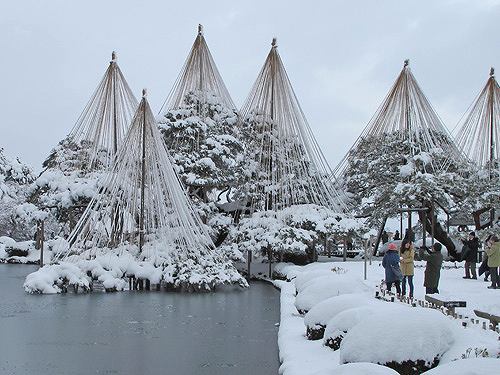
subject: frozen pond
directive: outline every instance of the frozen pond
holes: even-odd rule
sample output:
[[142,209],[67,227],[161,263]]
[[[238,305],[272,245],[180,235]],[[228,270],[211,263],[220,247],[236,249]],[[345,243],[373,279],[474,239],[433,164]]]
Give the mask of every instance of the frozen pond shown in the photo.
[[279,367],[276,324],[279,320],[279,292],[267,284],[254,282],[248,290],[230,288],[213,294],[180,294],[161,292],[136,292],[52,295],[29,295],[24,293],[22,286],[26,274],[37,268],[33,266],[0,264],[0,374],[47,374],[56,375],[79,374],[177,374],[181,375],[214,374],[277,374]]

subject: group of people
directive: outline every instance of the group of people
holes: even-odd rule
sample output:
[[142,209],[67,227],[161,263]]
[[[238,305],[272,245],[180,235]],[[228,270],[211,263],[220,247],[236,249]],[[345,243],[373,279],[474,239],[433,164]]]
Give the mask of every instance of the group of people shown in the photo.
[[[491,279],[491,285],[487,287],[490,289],[500,289],[500,280],[498,268],[500,267],[500,242],[498,237],[494,235],[490,235],[485,242],[485,255],[479,268],[479,276],[484,275],[484,280],[487,281],[489,276]],[[474,232],[470,232],[467,239],[462,240],[463,245],[461,255],[462,260],[465,261],[465,274],[464,279],[477,279],[476,266],[478,259],[478,255],[481,244]]]
[[[414,291],[414,283],[413,285],[414,270],[415,252],[413,242],[409,239],[405,238],[401,244],[400,250],[395,243],[390,243],[382,261],[382,265],[385,269],[385,281],[388,290],[391,290],[394,284],[397,294],[406,295],[407,283],[409,287],[409,297],[413,299]],[[441,253],[442,245],[436,242],[430,248],[422,247],[419,250],[419,257],[427,262],[424,277],[424,285],[426,289],[426,294],[439,293],[438,287],[439,283],[441,267],[443,261],[443,257]]]
[[[407,283],[409,288],[409,297],[413,299],[414,291],[414,283],[413,285],[415,253],[414,246],[411,238],[404,238],[399,249],[395,243],[389,243],[381,264],[385,270],[385,282],[388,290],[395,286],[397,293],[404,296],[406,295],[407,287]],[[424,274],[424,285],[427,294],[440,293],[438,289],[442,264],[443,262],[442,245],[436,241],[430,248],[423,246],[419,249],[419,259],[426,261],[426,266]],[[479,270],[479,274],[485,273],[486,276],[491,275],[491,286],[488,286],[489,289],[500,289],[500,278],[498,270],[500,266],[500,241],[497,236],[492,235],[488,237],[485,243],[485,249],[486,257],[483,261]],[[471,232],[466,240],[463,240],[462,258],[465,262],[465,274],[464,279],[477,279],[476,266],[480,243],[474,232]]]

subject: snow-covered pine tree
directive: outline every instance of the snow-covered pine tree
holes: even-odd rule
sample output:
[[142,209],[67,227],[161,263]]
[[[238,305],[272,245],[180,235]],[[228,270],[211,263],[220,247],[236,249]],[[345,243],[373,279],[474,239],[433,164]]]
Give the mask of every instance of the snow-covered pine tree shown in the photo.
[[[54,148],[43,164],[43,171],[31,186],[29,195],[26,202],[23,206],[25,212],[31,212],[42,211],[46,213],[45,229],[47,238],[68,235],[81,216],[90,201],[99,190],[98,181],[104,171],[109,168],[119,148],[138,103],[128,85],[117,63],[116,54],[113,52],[111,61],[102,79],[69,135]],[[28,220],[30,215],[25,215]]]
[[29,184],[33,182],[35,178],[30,167],[20,161],[19,158],[13,159],[6,157],[2,148],[0,148],[0,236],[8,236],[16,240],[22,240],[26,233],[33,235],[34,231],[32,227],[26,227],[24,222],[16,220],[16,209],[19,204],[25,200]]
[[445,245],[452,255],[455,250],[455,245],[437,219],[433,220],[429,213],[433,212],[436,219],[441,207],[449,211],[455,209],[468,193],[467,179],[471,172],[470,165],[458,150],[440,119],[425,96],[412,73],[406,60],[399,76],[377,112],[349,152],[335,170],[336,175],[351,198],[351,208],[359,214],[368,217],[371,224],[378,226],[385,218],[397,216],[399,207],[420,208],[427,208],[428,212],[419,211],[420,219],[429,233],[433,232],[436,239]]
[[213,59],[203,34],[203,27],[199,25],[197,35],[183,67],[175,83],[160,112],[159,125],[168,149],[171,154],[177,170],[203,220],[210,228],[217,245],[221,243],[227,234],[227,230],[232,221],[230,210],[233,187],[240,183],[242,173],[246,169],[243,154],[243,147],[238,135],[237,114],[232,100]]
[[90,272],[94,278],[107,279],[106,288],[122,289],[125,276],[130,275],[158,284],[162,281],[177,288],[189,290],[211,290],[221,284],[236,283],[246,287],[246,282],[220,250],[216,249],[205,227],[193,208],[172,164],[144,91],[143,98],[133,119],[122,147],[117,154],[113,166],[102,182],[102,188],[90,203],[67,241],[68,247],[61,247],[55,257],[55,261],[75,263],[85,273]]
[[216,95],[211,93],[198,91],[187,94],[181,108],[170,110],[161,118],[159,126],[167,148],[170,152],[178,174],[188,190],[205,222],[209,221],[219,211],[215,204],[219,201],[221,193],[226,192],[230,198],[230,189],[239,184],[246,167],[243,155],[243,146],[238,136],[236,124],[238,116],[234,110],[224,106]]
[[243,214],[238,227],[231,234],[230,247],[234,242],[242,250],[266,253],[271,257],[278,255],[284,259],[303,264],[313,259],[315,253],[320,252],[329,235],[345,235],[360,228],[360,224],[343,214],[342,195],[334,189],[331,177],[332,172],[311,130],[292,87],[277,49],[276,40],[273,40],[272,47],[245,103],[240,114],[240,136],[245,146],[245,155],[250,164],[244,181],[235,195],[238,199],[240,209]]
[[[469,181],[469,193],[461,208],[468,215],[478,210],[490,208],[490,220],[496,225],[492,231],[500,235],[500,223],[498,219],[500,212],[500,87],[495,77],[494,68],[491,68],[488,80],[465,116],[462,117],[463,121],[458,128],[456,139],[459,149],[472,161],[476,167]],[[488,232],[492,232],[491,228]]]

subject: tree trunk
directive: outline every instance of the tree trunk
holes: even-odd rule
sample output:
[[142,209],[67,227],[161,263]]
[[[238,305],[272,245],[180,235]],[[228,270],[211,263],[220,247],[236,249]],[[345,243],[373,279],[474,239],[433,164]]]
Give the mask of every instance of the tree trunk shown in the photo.
[[222,244],[227,237],[229,233],[230,232],[226,230],[222,230],[218,233],[217,237],[214,242],[215,246],[218,247]]
[[[419,218],[422,223],[425,230],[430,234],[434,233],[434,238],[446,247],[448,253],[451,257],[456,258],[457,254],[455,245],[449,236],[445,228],[442,227],[437,218],[437,214],[434,214],[434,221],[433,219],[431,213],[430,215],[432,204],[429,202],[425,202],[421,205],[430,209],[427,213],[423,211],[418,211]],[[434,223],[434,229],[433,226],[433,221]]]

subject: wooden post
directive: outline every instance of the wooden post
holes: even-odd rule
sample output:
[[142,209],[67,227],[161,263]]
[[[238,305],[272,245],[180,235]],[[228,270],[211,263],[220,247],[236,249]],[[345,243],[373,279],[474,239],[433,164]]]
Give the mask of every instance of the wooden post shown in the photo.
[[400,206],[401,211],[400,216],[400,236],[402,239],[403,233],[403,215],[402,206]]
[[145,146],[146,138],[146,101],[145,97],[146,93],[146,90],[143,90],[142,109],[143,113],[142,140],[142,145],[141,178],[141,199],[140,204],[139,233],[139,253],[142,253],[142,250],[144,242],[144,225],[145,203],[145,187],[146,165],[146,144]]
[[268,271],[269,273],[269,278],[272,279],[272,249],[270,245],[268,248],[269,270]]
[[435,224],[436,219],[434,202],[432,202],[431,211],[431,232],[432,237],[431,242],[432,240],[432,245],[434,245],[435,239],[434,240],[435,232]]
[[346,262],[347,252],[347,237],[344,237],[344,241],[342,242],[344,242],[343,251],[343,262]]
[[426,227],[427,217],[427,213],[425,210],[423,213],[423,218],[424,218],[422,222],[423,244],[424,248],[426,245]]
[[[378,233],[376,243],[375,242],[374,254],[377,254],[381,239],[382,234],[385,227],[386,221],[387,221],[387,217],[384,218]],[[400,236],[402,236],[402,233],[401,231]],[[402,228],[401,230],[402,231]]]
[[367,264],[368,250],[370,243],[370,241],[368,240],[366,240],[365,245],[364,263],[364,280],[367,280]]
[[[410,235],[412,230],[412,211],[409,210],[407,213],[408,214],[407,225],[407,229],[408,235]],[[403,235],[402,238],[404,238]]]
[[251,262],[252,254],[251,250],[247,250],[247,279],[250,280],[251,274]]
[[38,224],[39,230],[38,236],[40,247],[40,257],[39,264],[40,268],[44,266],[44,220],[39,220],[39,226]]

